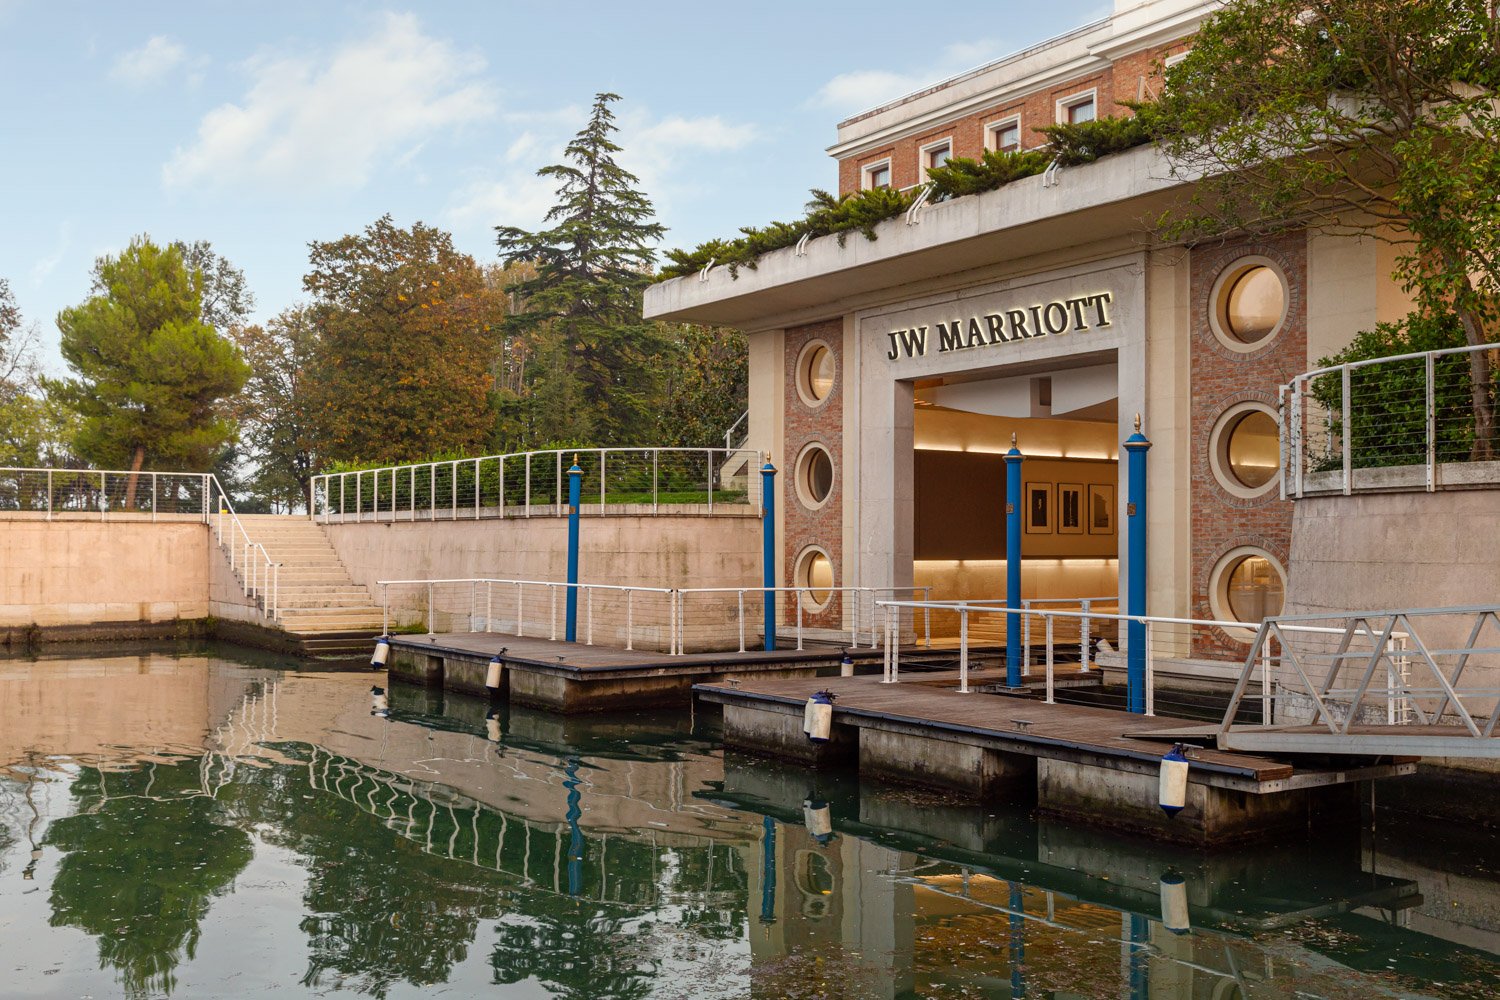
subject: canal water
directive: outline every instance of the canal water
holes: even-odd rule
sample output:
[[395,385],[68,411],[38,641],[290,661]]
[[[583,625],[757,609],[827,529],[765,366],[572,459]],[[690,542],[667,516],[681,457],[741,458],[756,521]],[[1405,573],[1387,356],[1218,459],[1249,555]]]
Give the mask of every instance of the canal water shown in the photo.
[[1392,823],[1210,857],[1033,818],[1027,811],[977,807],[721,752],[712,718],[682,713],[575,719],[511,708],[492,715],[483,701],[397,686],[380,713],[370,691],[382,674],[295,669],[248,650],[180,649],[0,662],[0,996],[15,997],[435,996],[529,998],[1238,998],[1491,997],[1500,995],[1500,854],[1492,837]]

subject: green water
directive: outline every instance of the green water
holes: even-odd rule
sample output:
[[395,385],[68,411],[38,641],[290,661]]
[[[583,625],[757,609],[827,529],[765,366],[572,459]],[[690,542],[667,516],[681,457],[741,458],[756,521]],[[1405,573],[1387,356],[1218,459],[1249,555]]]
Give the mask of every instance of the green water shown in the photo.
[[516,709],[491,715],[483,702],[400,687],[389,692],[389,715],[372,714],[371,674],[285,670],[273,660],[234,650],[179,650],[126,656],[0,662],[0,997],[470,996],[603,998],[796,997],[1489,997],[1500,995],[1500,896],[1493,839],[1397,824],[1209,857],[1032,818],[1026,810],[986,809],[720,752],[712,719],[682,713],[579,720]]

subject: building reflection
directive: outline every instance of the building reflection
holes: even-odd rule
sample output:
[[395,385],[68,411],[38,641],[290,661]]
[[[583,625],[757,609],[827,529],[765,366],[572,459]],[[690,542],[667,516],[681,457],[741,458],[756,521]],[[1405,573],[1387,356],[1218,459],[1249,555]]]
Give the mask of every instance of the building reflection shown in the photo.
[[[688,718],[565,718],[398,686],[388,693],[388,713],[372,715],[369,674],[293,674],[218,660],[139,657],[38,673],[0,666],[0,692],[21,706],[16,727],[0,727],[0,874],[13,877],[31,843],[38,845],[52,924],[86,931],[128,995],[169,994],[198,949],[206,918],[266,844],[298,860],[300,909],[288,944],[306,950],[302,986],[383,996],[399,987],[450,983],[458,967],[482,961],[493,984],[535,981],[556,997],[649,996],[666,975],[692,996],[812,997],[1007,996],[1233,997],[1319,992],[1366,961],[1348,942],[1381,937],[1383,953],[1432,978],[1473,975],[1472,948],[1494,948],[1493,882],[1483,869],[1438,871],[1372,845],[1295,844],[1204,857],[1033,818],[1025,809],[984,808],[709,750]],[[67,794],[28,798],[41,780]],[[1279,935],[1274,952],[1254,940],[1267,931]]]

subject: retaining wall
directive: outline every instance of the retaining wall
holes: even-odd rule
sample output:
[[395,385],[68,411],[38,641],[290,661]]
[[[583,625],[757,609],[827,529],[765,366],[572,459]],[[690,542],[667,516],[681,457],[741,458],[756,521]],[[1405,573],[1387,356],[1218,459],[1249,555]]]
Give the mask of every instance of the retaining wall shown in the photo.
[[244,597],[208,527],[195,517],[166,517],[155,521],[22,518],[0,519],[0,642],[41,638],[84,638],[123,635],[169,634],[212,616],[258,620],[259,615]]

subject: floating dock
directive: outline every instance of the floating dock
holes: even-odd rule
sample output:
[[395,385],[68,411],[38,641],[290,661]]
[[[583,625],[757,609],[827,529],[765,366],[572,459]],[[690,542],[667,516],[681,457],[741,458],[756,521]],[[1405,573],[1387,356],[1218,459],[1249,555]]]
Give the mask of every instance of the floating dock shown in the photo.
[[[1187,806],[1170,820],[1157,805],[1159,765],[1178,733],[1202,724],[1165,716],[1146,717],[1104,708],[1046,703],[1038,698],[957,692],[938,674],[923,680],[886,684],[878,676],[774,678],[760,677],[696,685],[699,700],[723,705],[725,745],[816,767],[855,766],[864,776],[954,791],[979,800],[1033,801],[1040,813],[1139,833],[1166,840],[1203,845],[1261,839],[1334,819],[1359,817],[1361,782],[1413,773],[1416,758],[1348,758],[1335,766],[1292,758],[1191,748]],[[835,695],[831,739],[812,744],[802,731],[804,703],[819,689]]]
[[[803,650],[754,651],[673,655],[494,633],[447,633],[392,636],[389,668],[393,679],[485,696],[485,680],[490,659],[504,650],[500,700],[565,713],[585,713],[644,707],[688,707],[695,684],[759,677],[815,676],[836,674],[847,647],[830,644],[810,644]],[[913,669],[927,662],[954,661],[957,652],[938,649],[902,651],[903,664]],[[881,649],[849,649],[857,669],[878,672],[884,654]]]

